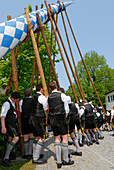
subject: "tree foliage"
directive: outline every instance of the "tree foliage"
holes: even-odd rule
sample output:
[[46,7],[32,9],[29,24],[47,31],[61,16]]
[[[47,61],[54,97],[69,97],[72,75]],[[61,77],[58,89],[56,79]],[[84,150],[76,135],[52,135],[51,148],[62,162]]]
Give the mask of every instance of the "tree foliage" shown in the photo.
[[[92,51],[90,52],[85,54],[84,59],[85,62],[88,69],[90,75],[95,86],[99,96],[103,104],[104,106],[105,104],[105,93],[109,92],[110,91],[114,90],[114,69],[109,68],[106,62],[106,60],[103,55],[97,55],[99,54],[94,51]],[[92,85],[86,71],[84,66],[82,62],[83,61],[79,61],[77,67],[78,72],[80,80],[85,97],[88,101],[93,101],[93,104],[98,105],[99,105],[99,102],[97,98]],[[80,95],[78,90],[76,86],[76,84],[74,84],[76,92],[77,95],[80,100]],[[71,88],[70,86],[66,94],[71,94]],[[75,99],[73,98],[75,97],[71,96],[73,100]]]
[[[17,67],[18,83],[19,91],[21,95],[21,98],[23,98],[25,89],[26,89],[31,87],[31,82],[32,78],[33,66],[35,55],[35,54],[31,38],[25,43],[23,43],[21,44],[18,56],[16,65]],[[0,90],[2,91],[8,84],[12,68],[11,55],[11,53],[9,53],[6,55],[1,59],[0,60]],[[47,86],[48,86],[49,72],[49,66],[50,62],[48,58],[46,50],[43,39],[41,34],[40,33],[39,42],[39,53],[42,65],[45,78]],[[50,49],[51,40],[51,36],[50,31],[48,27],[48,23],[47,25],[46,23],[44,33],[45,34],[49,49]],[[57,64],[55,63],[60,61],[58,60],[56,60],[56,56],[58,53],[58,49],[55,49],[56,44],[53,42],[55,42],[55,38],[53,33],[52,44],[52,50],[51,55],[54,56],[55,56],[55,60],[54,64]],[[6,137],[7,136],[0,133],[0,139],[1,143],[0,151],[4,151],[5,145],[4,141]],[[2,105],[6,100],[7,98],[7,96],[0,94],[0,110]],[[14,85],[13,80],[12,82],[9,96],[14,90]],[[35,71],[34,79],[33,86],[33,87],[36,86],[36,69]],[[28,8],[29,12],[32,12],[32,8],[30,4],[29,4]],[[53,73],[51,69],[51,74],[50,81],[51,81]],[[39,76],[39,83],[41,82],[40,75]],[[37,41],[37,36],[35,33],[35,37]],[[15,51],[16,53],[16,49],[15,47]]]
[[[20,47],[20,48],[17,61],[17,70],[18,80],[19,92],[20,92],[22,97],[23,97],[24,91],[26,88],[30,88],[31,86],[32,74],[33,70],[33,66],[35,55],[35,54],[31,38],[25,43],[22,43]],[[11,58],[11,53],[9,53],[3,57],[0,61],[0,89],[4,89],[8,83],[12,67]],[[46,83],[48,87],[49,71],[49,66],[50,62],[48,58],[47,53],[42,36],[40,33],[39,42],[39,53],[43,69],[46,82]],[[48,45],[49,49],[50,49],[51,38],[51,34],[47,24],[45,24],[45,29],[44,31]],[[52,50],[51,54],[52,56],[55,55],[55,65],[57,61],[58,62],[60,61],[56,60],[56,56],[58,53],[58,49],[55,49],[56,44],[54,42],[54,33],[53,35],[52,46]],[[33,86],[36,86],[36,69],[35,72]],[[10,95],[13,90],[14,92],[14,86],[12,82],[10,93]],[[30,13],[32,10],[32,8],[30,4],[29,4],[28,8]],[[51,71],[51,79],[53,74]],[[35,39],[37,37],[36,33],[35,35]],[[40,80],[40,76],[39,74],[39,78]],[[15,50],[16,52],[16,47]],[[41,80],[40,81],[41,83]]]

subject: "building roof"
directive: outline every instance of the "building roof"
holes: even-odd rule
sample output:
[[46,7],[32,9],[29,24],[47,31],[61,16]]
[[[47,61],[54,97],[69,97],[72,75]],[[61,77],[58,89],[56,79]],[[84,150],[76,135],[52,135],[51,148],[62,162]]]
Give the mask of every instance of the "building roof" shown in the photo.
[[114,92],[114,90],[111,90],[113,91],[109,91],[108,93],[105,93],[105,95],[109,94],[113,92]]

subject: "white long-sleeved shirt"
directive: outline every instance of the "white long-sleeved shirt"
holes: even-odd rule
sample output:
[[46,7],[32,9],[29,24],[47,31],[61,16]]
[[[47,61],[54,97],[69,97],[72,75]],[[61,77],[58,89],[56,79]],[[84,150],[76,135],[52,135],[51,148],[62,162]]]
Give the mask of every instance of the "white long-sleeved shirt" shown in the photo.
[[36,93],[41,94],[38,98],[38,102],[43,105],[43,107],[44,111],[48,110],[48,106],[47,99],[42,93],[38,92]]
[[[5,118],[7,114],[9,109],[10,109],[10,104],[7,100],[2,106],[1,110],[1,114],[0,117],[4,116]],[[9,98],[11,97],[8,98],[14,108],[15,108],[15,102],[14,102]],[[13,113],[16,114],[16,112]]]
[[112,109],[111,112],[111,116],[113,116],[114,118],[114,109]]
[[82,114],[83,115],[85,111],[85,107],[83,106],[82,105],[79,109],[79,116],[81,119]]

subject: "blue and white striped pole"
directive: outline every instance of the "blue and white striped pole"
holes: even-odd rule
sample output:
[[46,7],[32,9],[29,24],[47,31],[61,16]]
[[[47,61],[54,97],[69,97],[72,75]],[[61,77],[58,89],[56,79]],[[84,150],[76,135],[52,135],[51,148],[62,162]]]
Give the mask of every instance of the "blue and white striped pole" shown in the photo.
[[[22,16],[12,19],[12,20],[1,23],[0,24],[0,58],[1,58],[13,49],[25,39],[26,39],[28,32],[28,26],[27,22],[26,15],[22,15]],[[45,8],[29,13],[30,19],[33,26],[33,31],[35,31],[39,26],[38,19],[37,21],[36,13],[39,13],[42,24],[45,24],[48,19],[48,13],[46,8]],[[57,5],[51,5],[51,7],[55,14],[60,12],[60,9],[59,4],[55,4]],[[73,3],[73,1],[68,1],[70,2],[64,2],[64,6],[66,7]],[[63,6],[61,2],[61,7],[63,10]]]

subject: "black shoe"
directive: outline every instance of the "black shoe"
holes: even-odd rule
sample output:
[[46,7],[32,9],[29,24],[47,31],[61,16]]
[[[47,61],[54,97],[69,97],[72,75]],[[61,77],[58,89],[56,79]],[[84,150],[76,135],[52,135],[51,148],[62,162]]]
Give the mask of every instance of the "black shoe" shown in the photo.
[[62,163],[62,165],[70,165],[74,164],[74,161],[70,160],[68,161],[70,162],[67,162],[63,160]]
[[58,169],[62,167],[62,163],[57,163],[57,167]]
[[28,155],[28,158],[27,158],[29,162],[32,158],[32,155]]
[[47,160],[39,159],[38,159],[34,161],[33,159],[32,163],[35,164],[43,164],[47,163]]
[[8,158],[11,160],[15,160],[16,158],[16,156],[12,156],[12,155]]
[[9,158],[9,160],[15,160],[16,158],[16,152],[11,152]]
[[99,145],[99,142],[97,140],[96,143],[97,144]]
[[41,160],[44,156],[44,154],[40,154],[40,158]]
[[68,158],[70,159],[70,154],[68,154]]
[[13,166],[12,165],[12,164],[9,159],[4,159],[2,162],[3,165],[7,167]]
[[71,155],[73,155],[82,156],[82,152],[75,152],[71,153]]
[[97,141],[95,140],[94,138],[92,141],[93,143]]
[[79,143],[79,146],[82,147],[85,145],[83,143]]
[[22,159],[28,159],[29,155],[24,155],[23,154]]
[[90,141],[90,145],[93,145],[92,141],[91,143]]
[[104,136],[102,137],[97,138],[101,140],[104,139]]
[[73,145],[73,142],[68,141],[68,145]]
[[114,134],[111,135],[114,136]]
[[90,146],[90,142],[88,141],[86,142],[87,146]]

